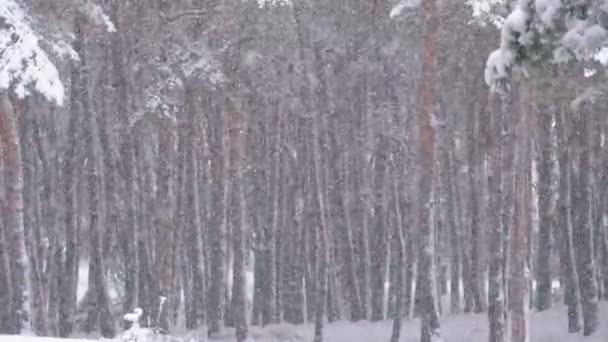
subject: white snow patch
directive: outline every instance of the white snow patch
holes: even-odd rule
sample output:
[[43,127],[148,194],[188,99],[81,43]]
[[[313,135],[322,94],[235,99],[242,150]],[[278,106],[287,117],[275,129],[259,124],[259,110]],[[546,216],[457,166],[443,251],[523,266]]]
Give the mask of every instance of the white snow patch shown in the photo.
[[594,55],[594,59],[600,63],[605,66],[608,65],[608,47],[603,47]]
[[485,82],[495,91],[498,87],[499,81],[507,77],[512,66],[514,58],[513,52],[509,49],[498,49],[491,53],[488,59],[484,73]]
[[596,69],[584,68],[584,77],[586,78],[590,78],[597,74],[597,70]]
[[88,285],[89,277],[88,275],[89,271],[89,264],[88,260],[81,260],[79,264],[78,276],[77,287],[77,301],[80,302],[84,297],[88,289]]
[[291,4],[291,0],[257,0],[258,5],[261,9],[262,8],[266,6],[274,6],[289,5]]

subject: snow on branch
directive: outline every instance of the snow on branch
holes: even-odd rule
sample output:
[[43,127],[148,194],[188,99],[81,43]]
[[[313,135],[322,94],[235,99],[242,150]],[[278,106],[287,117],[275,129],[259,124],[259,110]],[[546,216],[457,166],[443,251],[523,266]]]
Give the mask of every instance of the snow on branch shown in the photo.
[[[501,28],[501,40],[499,49],[493,52],[488,59],[485,72],[486,83],[495,90],[503,84],[513,68],[524,65],[538,67],[548,64],[575,61],[597,60],[605,65],[608,39],[608,0],[589,1],[575,0],[570,1],[554,0],[518,0],[515,8],[505,20]],[[476,12],[482,13],[488,10],[492,2],[497,2],[501,0],[468,0]]]
[[407,9],[411,9],[419,7],[421,4],[422,0],[401,0],[398,4],[394,6],[390,12],[389,16],[390,18],[394,18],[400,15]]
[[106,31],[112,33],[117,31],[113,23],[108,16],[98,4],[93,3],[87,0],[82,7],[83,14],[87,16],[90,21],[96,25],[105,27]]
[[490,23],[498,28],[502,27],[504,21],[504,17],[500,15],[498,9],[504,5],[504,0],[467,0],[466,3],[469,8],[470,8],[472,16],[472,22],[481,26],[484,26],[488,23]]
[[526,5],[525,1],[520,1],[514,10],[504,21],[501,31],[501,41],[499,49],[491,53],[487,61],[486,68],[484,74],[486,83],[490,86],[493,91],[497,91],[504,87],[504,82],[509,75],[513,66],[517,61],[521,48],[529,46],[532,42],[530,27],[530,14]]
[[21,98],[27,97],[32,89],[59,105],[63,105],[64,95],[64,89],[57,68],[39,44],[38,34],[32,29],[28,17],[22,8],[13,0],[1,0],[0,5],[0,89],[14,89],[14,93]]

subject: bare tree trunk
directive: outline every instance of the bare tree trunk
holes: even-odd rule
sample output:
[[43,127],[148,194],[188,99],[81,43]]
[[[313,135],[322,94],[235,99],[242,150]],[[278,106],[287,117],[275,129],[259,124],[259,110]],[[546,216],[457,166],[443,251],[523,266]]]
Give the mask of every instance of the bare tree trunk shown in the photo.
[[2,149],[4,172],[4,183],[6,194],[6,206],[3,211],[4,223],[4,231],[10,270],[10,282],[12,293],[10,304],[10,314],[9,333],[16,334],[29,329],[30,310],[27,296],[31,293],[30,282],[30,274],[28,258],[26,251],[23,212],[23,169],[17,117],[7,91],[0,90],[0,142]]
[[342,202],[342,207],[344,218],[344,232],[346,248],[345,255],[345,262],[347,282],[347,288],[349,289],[351,298],[350,305],[351,321],[358,321],[365,318],[361,296],[359,283],[357,278],[356,265],[356,260],[353,231],[353,223],[351,211],[351,205],[352,201],[350,196],[351,190],[350,186],[351,180],[351,172],[349,166],[350,159],[348,154],[345,154],[343,163],[344,188]]
[[325,209],[325,202],[322,193],[320,162],[319,131],[318,117],[313,118],[312,136],[313,172],[315,188],[315,200],[318,212],[318,224],[316,232],[316,245],[315,249],[317,256],[317,282],[314,307],[314,325],[315,327],[314,342],[323,342],[323,326],[325,309],[327,305],[326,301],[326,297],[328,277],[328,265],[329,253],[328,238],[326,222],[324,215]]
[[504,211],[503,196],[503,180],[502,173],[503,149],[504,141],[503,137],[504,125],[504,113],[507,107],[503,105],[499,108],[493,108],[490,110],[491,130],[490,134],[492,153],[489,153],[490,159],[490,172],[488,182],[491,196],[490,201],[490,222],[491,228],[489,240],[490,261],[489,274],[489,302],[488,313],[490,325],[489,338],[489,342],[503,342],[507,340],[505,288],[504,287],[503,256],[504,258],[503,227],[505,224],[501,211]]
[[529,209],[526,192],[529,188],[526,183],[527,163],[529,150],[527,126],[524,117],[527,113],[527,102],[524,95],[527,90],[525,80],[521,79],[514,85],[512,101],[513,105],[512,116],[516,123],[516,131],[522,133],[516,137],[515,150],[515,161],[514,165],[515,171],[515,197],[515,208],[514,221],[511,239],[510,260],[510,268],[509,296],[511,311],[511,342],[529,342],[529,312],[528,307],[529,303],[528,272],[527,258],[528,252],[528,241],[529,221],[526,217]]
[[387,230],[385,203],[384,193],[386,192],[387,165],[389,145],[386,138],[380,137],[374,155],[374,206],[373,213],[374,225],[373,234],[370,235],[371,266],[372,270],[370,282],[371,290],[371,321],[379,321],[384,319],[384,306],[387,257],[388,257]]
[[[128,52],[124,50],[124,46],[128,46],[129,41],[127,33],[120,29],[124,25],[122,15],[125,7],[120,1],[112,2],[113,22],[119,29],[112,37],[111,49],[112,53],[112,73],[116,94],[116,110],[118,114],[118,119],[121,123],[122,127],[120,147],[120,162],[117,174],[123,181],[120,193],[124,201],[124,208],[121,212],[121,223],[124,229],[119,229],[119,238],[125,272],[124,283],[125,299],[123,303],[123,311],[131,313],[137,303],[137,249],[134,193],[135,185],[133,160],[134,150],[134,139],[129,125],[130,105],[130,70],[127,66],[129,57]],[[124,321],[125,328],[129,328],[131,323]]]
[[96,304],[93,309],[97,312],[94,314],[99,322],[100,330],[103,337],[108,338],[113,338],[115,334],[115,328],[110,306],[111,302],[108,292],[105,276],[105,271],[103,259],[101,235],[102,229],[98,224],[99,216],[99,175],[98,177],[95,136],[97,135],[97,129],[94,115],[89,106],[87,98],[83,98],[83,106],[85,115],[89,116],[88,123],[89,125],[86,139],[88,148],[87,175],[88,181],[89,203],[89,230],[91,266],[89,272],[92,276],[93,284],[90,284],[90,288],[94,291]]
[[211,201],[212,205],[211,216],[211,225],[208,231],[209,236],[208,238],[210,249],[210,276],[209,285],[207,293],[207,306],[208,332],[210,336],[220,332],[220,325],[224,318],[224,280],[226,272],[224,262],[226,252],[224,244],[225,235],[224,212],[224,205],[225,179],[224,173],[226,168],[224,157],[225,147],[223,131],[223,124],[219,113],[209,113],[209,129],[211,161],[209,166],[211,179]]
[[[0,219],[0,288],[5,289],[0,292],[0,333],[5,334],[9,334],[14,333],[11,316],[12,316],[11,308],[12,292],[12,286],[10,276],[10,256],[8,250],[8,242],[5,237],[6,233],[4,221],[7,215],[6,214],[7,206],[5,202],[4,196],[0,196],[0,214],[2,214],[2,219]],[[3,172],[0,172],[0,189],[4,190],[4,176]],[[0,154],[0,170],[4,170],[4,167],[2,154]],[[3,112],[5,109],[3,106],[2,108]]]
[[[29,264],[31,288],[30,298],[31,314],[30,318],[32,330],[38,335],[43,336],[47,334],[47,322],[45,308],[46,303],[44,295],[43,272],[43,255],[41,230],[43,230],[43,225],[41,224],[37,186],[38,179],[37,178],[38,164],[35,158],[35,149],[31,148],[23,148],[22,153],[23,172],[24,234],[24,238]],[[27,101],[20,115],[20,144],[25,147],[34,145],[33,140],[33,132],[35,125],[35,115],[32,111]]]
[[580,288],[583,319],[583,335],[587,336],[592,334],[597,330],[599,323],[598,293],[596,271],[594,256],[593,229],[591,221],[591,196],[589,127],[588,114],[585,110],[576,114],[573,124],[574,144],[578,158],[573,160],[571,173],[573,229],[573,244]]
[[184,215],[182,222],[188,262],[191,285],[190,297],[188,301],[188,310],[186,314],[186,328],[193,329],[205,323],[204,276],[202,253],[202,242],[199,213],[197,184],[198,180],[197,145],[196,129],[198,125],[196,115],[196,96],[193,90],[193,85],[187,83],[186,98],[187,107],[186,112],[187,116],[180,126],[181,130],[184,134],[180,142],[183,146],[183,152],[184,180],[183,186],[184,194],[182,205]]
[[242,136],[246,129],[240,108],[236,107],[231,98],[227,96],[225,110],[229,161],[229,188],[228,195],[231,199],[228,203],[228,218],[231,234],[234,257],[233,262],[233,274],[231,300],[232,317],[236,330],[236,334],[237,342],[242,342],[247,338],[248,330],[246,316],[245,271],[245,260],[246,256],[245,243],[245,209],[243,183],[243,167],[242,163],[243,155]]
[[539,145],[540,147],[540,160],[538,163],[539,184],[538,189],[538,203],[540,212],[539,233],[538,239],[539,239],[535,269],[536,269],[536,310],[541,311],[550,308],[552,303],[551,282],[551,269],[550,264],[552,232],[554,220],[555,206],[552,188],[553,159],[552,150],[552,115],[546,105],[538,109],[540,137]]
[[405,287],[403,283],[404,279],[405,244],[401,217],[397,177],[397,170],[393,170],[394,178],[392,187],[394,200],[396,219],[393,238],[397,240],[396,248],[395,249],[397,255],[392,256],[397,259],[396,264],[397,266],[395,280],[394,278],[396,284],[391,285],[395,287],[395,311],[390,342],[399,342],[401,330],[402,320],[404,312],[404,300],[403,291]]
[[[75,193],[77,153],[77,141],[80,135],[80,127],[83,110],[81,103],[86,85],[80,75],[81,66],[75,61],[71,71],[71,78],[70,115],[68,131],[68,149],[64,158],[62,168],[63,178],[62,182],[64,199],[65,249],[65,260],[59,280],[59,336],[66,337],[72,333],[74,324],[73,320],[76,307],[76,294],[73,290],[77,281],[79,256],[77,236],[77,223],[75,210]],[[80,15],[74,19],[74,30],[75,34],[74,49],[79,56],[84,53],[84,44],[83,19]]]
[[178,234],[174,231],[175,219],[174,206],[175,202],[174,198],[175,194],[173,178],[174,170],[173,164],[175,160],[176,144],[175,124],[169,121],[159,128],[159,164],[157,174],[157,209],[155,222],[157,233],[155,238],[158,251],[156,264],[154,265],[158,291],[155,306],[154,325],[166,331],[169,330],[171,318],[169,313],[171,307],[174,303],[173,288],[173,280],[176,272],[175,257],[172,246],[177,243],[176,238]]
[[280,224],[281,197],[281,164],[283,160],[281,151],[281,147],[283,143],[283,123],[281,109],[277,110],[275,125],[274,145],[272,149],[272,169],[270,179],[271,198],[273,203],[270,222],[264,227],[263,234],[263,252],[259,254],[264,258],[260,261],[263,265],[264,274],[260,274],[263,278],[262,282],[264,286],[261,307],[262,325],[267,325],[277,322],[279,315],[276,303],[277,297],[277,257],[278,253],[277,246],[277,236]]
[[[111,304],[106,285],[101,236],[102,226],[98,225],[100,201],[99,202],[100,182],[98,171],[96,138],[98,133],[96,117],[91,107],[88,80],[88,66],[85,53],[80,53],[80,66],[78,82],[71,86],[77,87],[79,98],[72,100],[77,102],[82,115],[86,120],[86,130],[84,136],[87,149],[86,173],[88,193],[90,258],[89,277],[89,291],[93,296],[93,304],[88,313],[86,329],[91,332],[98,323],[103,337],[112,338],[116,334],[110,306]],[[79,15],[76,20],[79,26],[77,40],[84,42],[84,32],[82,32],[82,19]]]
[[457,195],[454,184],[457,180],[455,180],[456,170],[452,156],[453,152],[449,151],[445,151],[444,162],[444,167],[446,168],[445,189],[446,192],[447,220],[450,237],[450,313],[457,314],[461,312],[461,261],[460,227],[457,223],[456,200]]
[[[469,187],[468,210],[470,218],[471,245],[470,252],[470,271],[468,285],[472,294],[474,302],[474,312],[479,313],[485,311],[485,307],[481,288],[483,275],[480,257],[481,242],[479,204],[479,187],[477,154],[478,132],[476,125],[478,115],[476,106],[470,106],[467,118],[467,155],[469,182]],[[477,79],[476,83],[481,81]],[[473,89],[477,89],[476,85]]]
[[437,36],[437,32],[439,24],[435,0],[424,0],[422,4],[426,22],[426,31],[424,35],[422,80],[420,87],[418,122],[420,140],[419,153],[420,162],[419,185],[420,206],[419,229],[419,239],[418,278],[417,285],[420,289],[421,325],[421,342],[429,342],[440,337],[440,328],[437,307],[435,269],[435,257],[434,244],[435,234],[431,219],[431,198],[435,151],[435,132],[432,122],[433,111],[435,107],[434,89]]
[[571,213],[571,183],[569,159],[568,133],[566,129],[566,112],[563,108],[559,108],[556,112],[555,122],[556,120],[558,153],[559,175],[559,216],[557,222],[557,227],[560,233],[560,265],[563,281],[564,279],[564,301],[567,307],[568,329],[569,333],[575,333],[579,332],[581,328],[580,321],[580,292],[574,252]]

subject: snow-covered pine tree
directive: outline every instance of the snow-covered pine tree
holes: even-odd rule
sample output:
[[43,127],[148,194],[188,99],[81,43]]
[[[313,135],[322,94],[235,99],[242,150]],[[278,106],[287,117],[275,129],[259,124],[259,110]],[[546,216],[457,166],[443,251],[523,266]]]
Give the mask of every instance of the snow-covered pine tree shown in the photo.
[[10,323],[3,326],[10,333],[17,333],[30,330],[30,308],[29,297],[31,293],[29,264],[25,241],[27,237],[24,229],[23,208],[23,168],[15,102],[29,95],[33,90],[59,105],[63,104],[64,90],[56,67],[39,44],[41,38],[38,32],[33,28],[31,19],[20,3],[14,0],[7,0],[0,3],[0,145],[2,149],[4,168],[4,182],[6,187],[7,205],[3,214],[6,227],[6,245],[10,268],[10,285],[12,296],[9,307]]

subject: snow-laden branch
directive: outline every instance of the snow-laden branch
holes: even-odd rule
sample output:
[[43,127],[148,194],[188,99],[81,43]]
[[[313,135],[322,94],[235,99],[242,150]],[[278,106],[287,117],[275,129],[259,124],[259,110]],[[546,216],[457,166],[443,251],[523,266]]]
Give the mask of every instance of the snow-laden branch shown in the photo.
[[420,6],[422,2],[422,0],[401,0],[398,4],[393,7],[390,12],[389,15],[390,18],[394,18],[400,15],[407,9],[411,9],[416,8]]
[[489,23],[501,29],[504,21],[504,17],[500,13],[498,9],[504,6],[504,0],[467,0],[466,3],[469,8],[470,8],[472,17],[474,23],[479,25],[484,26]]
[[89,1],[86,1],[81,7],[83,12],[92,23],[99,26],[105,27],[106,31],[112,33],[117,31],[113,23],[108,16],[99,5]]
[[32,28],[28,17],[20,5],[13,0],[1,0],[0,5],[0,89],[13,89],[18,97],[23,98],[29,95],[31,88],[44,96],[50,101],[54,101],[59,105],[63,105],[64,95],[64,89],[57,69],[44,50],[40,47],[38,35]]
[[[501,87],[513,68],[525,65],[541,66],[551,63],[560,63],[572,61],[584,61],[589,60],[606,61],[606,49],[608,41],[608,0],[589,1],[583,0],[518,0],[514,9],[506,18],[501,28],[501,38],[500,47],[489,56],[485,72],[486,83],[495,90]],[[470,0],[471,4],[483,2],[487,5],[477,6],[484,10],[488,9],[487,4],[496,0]]]

